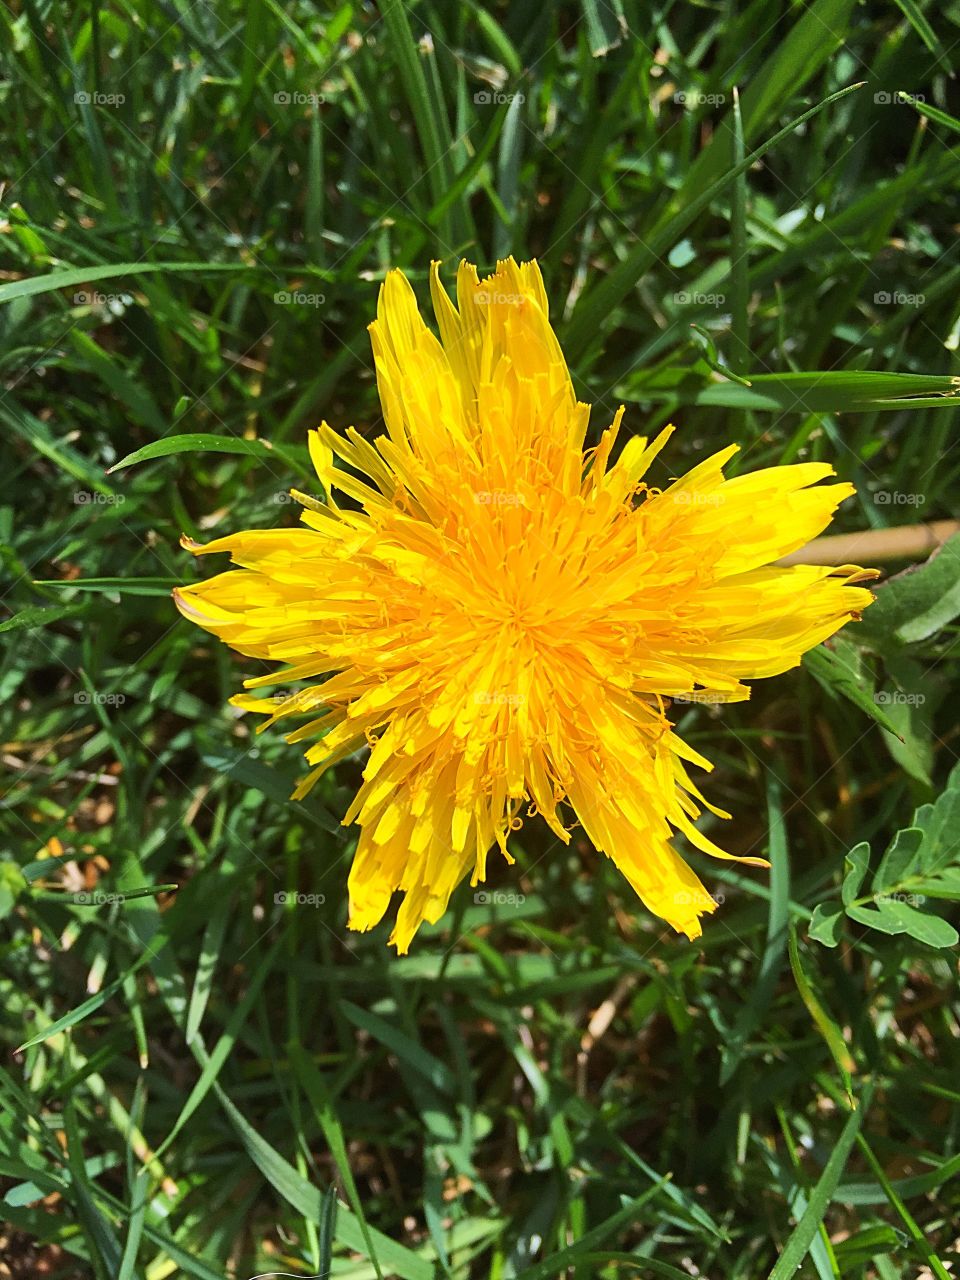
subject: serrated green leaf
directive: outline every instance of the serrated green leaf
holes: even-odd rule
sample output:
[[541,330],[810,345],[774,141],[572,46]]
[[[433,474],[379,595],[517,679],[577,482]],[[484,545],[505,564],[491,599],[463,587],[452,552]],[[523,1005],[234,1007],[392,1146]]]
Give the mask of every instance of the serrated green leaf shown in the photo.
[[895,687],[877,694],[877,700],[883,702],[885,712],[896,727],[899,736],[883,733],[884,742],[892,757],[908,774],[928,787],[933,787],[931,775],[935,758],[932,723],[934,710],[942,695],[937,677],[907,650],[886,652],[883,657],[886,674]]
[[[936,582],[927,583],[929,592],[926,609],[902,624],[896,632],[897,638],[904,644],[918,643],[936,634],[960,615],[960,536],[956,536],[944,545],[929,563],[936,576]],[[933,578],[933,572],[927,576]]]
[[960,615],[960,534],[956,534],[939,548],[923,563],[906,569],[875,588],[876,599],[857,627],[857,637],[867,642],[879,652],[921,641],[935,634]]
[[960,826],[960,763],[953,768],[945,789],[934,804],[921,806],[915,813],[913,824],[924,832],[924,841],[918,858],[917,869],[923,875],[928,877],[946,867],[960,865],[960,850],[956,834]]
[[[847,869],[842,888],[842,898],[848,917],[863,925],[891,936],[906,934],[933,947],[955,946],[959,938],[955,927],[930,911],[923,910],[926,899],[960,900],[960,854],[955,835],[960,825],[960,763],[953,768],[946,787],[935,803],[917,808],[912,825],[898,831],[884,853],[867,892],[863,892],[869,860],[869,846],[865,843],[858,844],[844,860]],[[818,920],[817,940],[826,942],[827,925],[823,923],[832,913],[828,903]]]

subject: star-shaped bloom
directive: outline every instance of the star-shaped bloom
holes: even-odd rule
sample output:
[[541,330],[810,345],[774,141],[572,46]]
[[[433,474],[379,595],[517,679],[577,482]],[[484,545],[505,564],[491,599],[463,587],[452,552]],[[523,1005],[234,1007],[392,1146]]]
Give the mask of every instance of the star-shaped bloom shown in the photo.
[[598,851],[613,859],[647,908],[693,939],[716,904],[673,845],[677,832],[708,855],[730,857],[695,825],[703,806],[726,818],[700,794],[687,769],[712,765],[675,734],[669,715],[670,698],[736,701],[750,696],[745,680],[782,674],[872,601],[860,569],[773,565],[822,531],[852,486],[819,484],[833,469],[821,461],[774,467],[726,479],[722,470],[738,447],[728,446],[661,490],[643,479],[672,432],[627,440],[613,461],[623,408],[593,448],[584,451],[590,409],[577,398],[555,333],[539,268],[509,260],[483,281],[470,264],[460,264],[455,308],[433,268],[431,283],[439,340],[421,318],[412,288],[399,270],[388,274],[370,330],[386,433],[370,441],[351,427],[341,436],[325,423],[308,438],[325,501],[300,493],[303,528],[238,532],[189,549],[199,555],[228,551],[238,568],[174,592],[181,613],[243,654],[283,665],[281,670],[246,681],[247,687],[302,685],[284,699],[239,694],[235,705],[270,715],[261,728],[307,713],[286,741],[304,744],[311,769],[293,794],[301,799],[327,767],[369,745],[361,786],[343,821],[361,826],[349,882],[349,926],[366,931],[382,920],[395,890],[404,893],[391,940],[403,954],[423,920],[436,922],[460,881],[483,882],[492,848],[513,862],[507,843],[526,815],[538,813],[564,844],[577,821]]

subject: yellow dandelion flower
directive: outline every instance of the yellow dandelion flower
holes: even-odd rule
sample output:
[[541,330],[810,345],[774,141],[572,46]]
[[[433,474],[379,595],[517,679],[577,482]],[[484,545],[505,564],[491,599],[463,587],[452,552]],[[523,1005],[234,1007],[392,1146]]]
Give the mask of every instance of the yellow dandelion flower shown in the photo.
[[674,733],[666,700],[674,697],[736,702],[750,696],[744,680],[781,674],[871,602],[871,592],[852,584],[872,575],[856,568],[770,567],[822,531],[853,486],[816,484],[834,472],[822,462],[773,467],[726,480],[722,469],[738,446],[721,450],[660,491],[642,480],[673,428],[652,440],[630,437],[612,463],[623,408],[592,450],[583,451],[590,406],[578,402],[553,328],[539,266],[509,259],[485,280],[462,262],[454,307],[433,268],[431,286],[440,340],[420,317],[413,290],[400,270],[388,273],[370,329],[386,432],[371,443],[351,427],[341,436],[324,423],[308,439],[326,502],[301,494],[303,528],[238,532],[188,549],[199,555],[228,551],[239,568],[174,592],[182,614],[245,655],[285,664],[282,672],[247,680],[246,688],[313,681],[282,701],[246,694],[231,701],[269,716],[261,729],[298,713],[315,713],[286,738],[307,746],[308,773],[293,794],[302,798],[325,769],[369,743],[362,784],[343,821],[361,826],[349,882],[349,927],[366,931],[382,920],[395,889],[404,894],[390,941],[404,954],[422,921],[436,922],[462,878],[482,883],[493,846],[511,863],[507,840],[525,812],[537,812],[564,844],[576,818],[595,847],[615,862],[647,908],[693,939],[715,903],[672,845],[677,831],[708,855],[730,858],[695,826],[705,801],[687,771],[713,766]]

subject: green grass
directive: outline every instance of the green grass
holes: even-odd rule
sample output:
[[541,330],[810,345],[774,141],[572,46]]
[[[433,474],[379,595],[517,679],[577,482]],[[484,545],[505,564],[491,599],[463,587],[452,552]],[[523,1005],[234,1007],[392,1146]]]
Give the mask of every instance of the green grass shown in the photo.
[[625,401],[629,431],[680,425],[659,482],[734,439],[740,468],[824,458],[858,488],[836,526],[846,531],[955,516],[958,479],[958,143],[955,18],[930,2],[644,5],[628,0],[319,6],[263,0],[62,5],[16,0],[2,12],[0,290],[2,859],[1,1255],[14,1276],[245,1279],[262,1272],[383,1278],[854,1277],[944,1276],[956,1269],[960,1134],[956,931],[958,541],[921,571],[889,582],[861,626],[737,708],[678,707],[680,731],[717,763],[708,794],[736,815],[722,833],[729,849],[770,854],[770,874],[691,857],[723,904],[694,945],[661,926],[582,839],[566,850],[527,823],[514,870],[496,868],[491,886],[523,903],[477,904],[466,885],[405,959],[344,926],[352,833],[338,825],[361,768],[347,760],[301,805],[289,800],[300,756],[225,706],[251,667],[177,618],[168,590],[196,572],[177,538],[296,522],[286,491],[310,475],[304,434],[322,418],[377,434],[379,413],[366,331],[385,269],[402,265],[425,300],[428,262],[539,256],[561,338],[598,430]]

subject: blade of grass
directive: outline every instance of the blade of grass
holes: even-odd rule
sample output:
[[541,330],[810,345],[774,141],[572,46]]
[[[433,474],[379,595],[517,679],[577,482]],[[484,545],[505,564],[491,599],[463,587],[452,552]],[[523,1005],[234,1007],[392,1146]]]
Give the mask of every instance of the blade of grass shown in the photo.
[[889,1179],[869,1144],[862,1134],[858,1133],[856,1137],[858,1147],[866,1159],[884,1192],[890,1204],[902,1221],[915,1247],[915,1252],[929,1267],[938,1280],[951,1280],[951,1276],[932,1248],[902,1199]]
[[126,456],[109,468],[107,474],[147,461],[190,452],[209,452],[234,454],[263,459],[273,458],[281,460],[302,475],[309,477],[313,474],[309,467],[291,450],[284,446],[276,445],[263,438],[247,439],[236,436],[225,436],[208,433],[187,433],[156,440]]
[[367,1251],[378,1277],[382,1275],[379,1261],[352,1170],[342,1127],[334,1109],[332,1099],[322,1074],[299,1044],[291,1043],[288,1048],[291,1065],[313,1108],[343,1183],[351,1207],[359,1222]]
[[781,800],[782,783],[772,770],[767,773],[767,797],[770,869],[767,932],[763,953],[753,987],[725,1044],[721,1062],[720,1082],[721,1088],[728,1082],[741,1062],[747,1041],[766,1014],[780,978],[787,944],[790,903],[790,871],[786,832]]
[[789,1238],[776,1264],[769,1275],[768,1280],[792,1280],[807,1254],[821,1224],[871,1102],[874,1087],[870,1084],[866,1087],[857,1104],[848,1117],[821,1175],[811,1193],[807,1205]]
[[[730,230],[730,264],[731,351],[729,363],[733,372],[744,376],[750,366],[748,248],[746,227],[747,185],[747,171],[742,169],[732,184]],[[733,94],[734,166],[741,166],[745,158],[745,151],[739,93],[734,85]]]
[[[277,1193],[300,1213],[320,1223],[323,1217],[324,1194],[300,1175],[249,1123],[217,1082],[213,1087],[226,1114],[253,1162]],[[434,1280],[434,1270],[430,1262],[378,1232],[370,1230],[382,1263],[403,1280]],[[346,1206],[340,1205],[337,1217],[336,1234],[337,1242],[365,1256],[364,1234],[359,1223]]]
[[0,286],[0,304],[22,298],[50,292],[79,284],[121,277],[156,273],[246,271],[250,269],[248,263],[182,262],[140,262],[135,261],[95,266],[61,269],[27,279],[12,281]]
[[[402,83],[419,135],[426,163],[427,177],[434,206],[439,202],[452,181],[453,172],[449,157],[449,127],[444,106],[429,90],[417,46],[414,41],[405,5],[401,0],[384,0],[382,12],[390,37],[390,48],[397,61]],[[455,238],[451,209],[445,208],[439,217],[438,229],[441,240],[451,253]],[[433,56],[431,50],[422,56]]]
[[779,130],[767,141],[713,182],[674,214],[653,228],[648,240],[642,242],[599,284],[586,294],[575,310],[566,334],[565,347],[573,361],[583,356],[589,344],[607,327],[603,324],[643,274],[678,242],[682,234],[727,186],[760,159],[773,147],[804,123],[863,86],[855,84],[830,95]]

